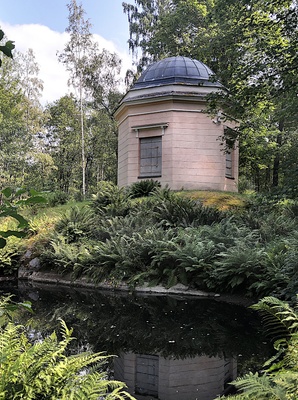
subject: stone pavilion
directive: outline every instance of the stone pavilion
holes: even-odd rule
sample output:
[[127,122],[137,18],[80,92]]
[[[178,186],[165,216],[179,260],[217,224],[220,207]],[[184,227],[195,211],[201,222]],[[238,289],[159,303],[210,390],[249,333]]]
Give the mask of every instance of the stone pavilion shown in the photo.
[[202,190],[237,191],[238,175],[238,148],[236,147],[227,152],[224,151],[220,137],[224,137],[225,129],[228,125],[220,112],[217,116],[210,116],[207,112],[207,96],[212,93],[226,89],[220,84],[212,79],[213,73],[204,63],[186,57],[178,56],[163,59],[149,66],[123,98],[115,114],[118,125],[119,136],[118,153],[118,186],[123,187],[144,179],[154,179],[173,190]]

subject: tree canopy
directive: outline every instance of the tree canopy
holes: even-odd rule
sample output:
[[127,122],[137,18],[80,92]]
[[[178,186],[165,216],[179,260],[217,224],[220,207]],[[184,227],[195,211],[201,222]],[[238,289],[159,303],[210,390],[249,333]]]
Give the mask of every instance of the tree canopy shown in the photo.
[[[227,115],[239,121],[239,126],[235,133],[235,138],[240,137],[240,162],[242,176],[253,177],[253,186],[259,190],[265,190],[285,184],[284,162],[288,149],[296,142],[292,138],[296,131],[297,121],[297,86],[298,82],[297,35],[298,5],[296,1],[278,0],[271,2],[263,0],[252,1],[248,0],[192,0],[188,1],[178,0],[135,0],[134,4],[123,2],[123,8],[128,17],[130,32],[129,46],[132,52],[139,72],[150,62],[164,57],[182,55],[201,60],[207,64],[215,73],[214,79],[219,79],[229,91],[209,99],[211,111],[222,107]],[[287,168],[295,168],[294,164],[287,163]]]

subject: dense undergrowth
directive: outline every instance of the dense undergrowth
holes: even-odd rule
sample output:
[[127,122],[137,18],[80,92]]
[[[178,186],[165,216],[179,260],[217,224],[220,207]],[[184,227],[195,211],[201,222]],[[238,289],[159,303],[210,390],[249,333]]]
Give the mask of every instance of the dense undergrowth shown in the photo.
[[[279,201],[252,194],[245,199],[225,194],[226,203],[221,199],[218,206],[207,206],[193,193],[177,193],[144,180],[124,190],[110,183],[103,182],[96,196],[89,204],[69,206],[60,214],[36,215],[31,221],[30,236],[26,241],[13,238],[0,257],[0,261],[7,273],[18,266],[20,257],[27,250],[40,259],[43,268],[54,270],[60,273],[72,273],[75,278],[85,274],[92,282],[108,281],[115,285],[123,281],[132,286],[146,284],[152,285],[161,284],[168,287],[181,283],[196,289],[258,297],[266,295],[274,295],[287,300],[295,298],[298,278],[298,203],[292,200]],[[209,193],[207,201],[215,202]],[[231,200],[230,207],[224,205]]]

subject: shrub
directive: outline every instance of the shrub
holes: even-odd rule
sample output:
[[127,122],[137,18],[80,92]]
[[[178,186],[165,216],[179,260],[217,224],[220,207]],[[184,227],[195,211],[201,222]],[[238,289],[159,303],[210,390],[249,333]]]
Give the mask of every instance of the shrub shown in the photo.
[[[1,224],[0,228],[1,234],[7,232],[8,234],[13,233],[5,239],[5,246],[2,248],[0,248],[0,276],[11,275],[16,275],[19,265],[20,259],[22,252],[22,242],[20,237],[14,236],[14,232],[16,232],[17,228],[17,223],[11,218],[4,218],[1,220]],[[27,226],[26,229],[27,232]]]
[[280,209],[281,208],[283,212],[284,215],[291,218],[295,218],[298,217],[298,201],[296,200],[295,200],[288,199],[278,203]]
[[128,189],[128,193],[131,198],[146,197],[152,195],[153,195],[156,190],[157,189],[161,187],[161,183],[155,180],[149,179],[147,180],[141,180],[130,185]]
[[164,283],[168,288],[179,283],[198,288],[206,288],[204,281],[208,270],[214,261],[217,251],[216,247],[212,241],[203,240],[195,229],[189,230],[181,230],[170,240],[160,240],[154,243],[151,253],[152,255],[152,260],[149,268],[156,283]]
[[20,244],[20,239],[13,237],[11,237],[7,240],[5,248],[0,249],[0,276],[13,275],[17,275],[17,271],[19,267],[20,259],[22,252]]
[[153,208],[156,221],[167,227],[186,227],[191,226],[210,225],[221,220],[226,215],[222,212],[212,207],[204,207],[201,203],[186,197],[180,195],[167,189],[162,189],[156,192],[154,199]]
[[218,258],[210,272],[209,278],[206,281],[206,285],[211,289],[220,290],[224,292],[240,292],[249,294],[250,286],[254,283],[263,279],[264,273],[264,262],[266,254],[263,248],[255,246],[248,245],[240,241],[238,244],[218,254]]
[[41,262],[44,267],[48,267],[61,273],[73,273],[73,276],[76,277],[80,275],[83,269],[90,259],[90,253],[89,246],[79,243],[67,243],[66,238],[57,234],[54,239],[50,240],[49,244],[40,256]]
[[60,219],[56,224],[55,228],[58,233],[64,236],[69,243],[78,241],[78,240],[91,234],[93,230],[95,223],[94,215],[91,210],[88,206],[80,207],[74,206],[69,209],[62,215]]
[[54,207],[58,205],[61,205],[66,204],[69,198],[68,199],[68,194],[62,191],[55,191],[57,192],[49,193],[46,196],[50,207]]
[[129,198],[127,194],[124,189],[120,188],[116,185],[111,182],[102,181],[99,186],[99,190],[95,196],[93,196],[93,201],[91,206],[97,214],[102,215],[116,216],[118,215],[123,216],[127,214],[129,210],[130,205],[128,200]]
[[110,204],[113,200],[113,199],[118,192],[118,188],[114,183],[107,181],[101,181],[98,186],[98,190],[96,196],[95,194],[94,199],[92,205],[95,209],[104,207]]
[[169,241],[174,233],[170,232],[165,233],[162,229],[152,227],[148,228],[144,227],[143,232],[132,232],[126,235],[123,231],[116,232],[105,242],[97,243],[92,253],[92,260],[84,271],[93,281],[98,282],[102,279],[106,279],[121,280],[131,282],[135,275],[148,270],[152,257],[151,253],[155,243],[161,240]]

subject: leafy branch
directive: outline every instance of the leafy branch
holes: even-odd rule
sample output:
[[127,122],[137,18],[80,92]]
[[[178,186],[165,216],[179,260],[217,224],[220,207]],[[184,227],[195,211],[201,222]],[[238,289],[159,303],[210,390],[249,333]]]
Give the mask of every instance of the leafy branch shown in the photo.
[[[7,40],[5,44],[0,46],[0,52],[1,52],[5,55],[10,58],[13,58],[12,50],[15,48],[14,42],[9,40],[8,42]],[[1,29],[0,32],[0,42],[4,37],[4,33]],[[0,58],[0,66],[2,65],[2,61]]]
[[[26,229],[29,225],[28,220],[23,217],[18,211],[19,207],[26,206],[41,203],[46,203],[46,199],[37,192],[33,190],[19,189],[14,192],[11,188],[6,188],[1,191],[2,196],[0,206],[0,217],[11,217],[15,219],[18,224],[15,230],[0,231],[0,248],[4,248],[6,244],[6,239],[11,236],[14,236],[20,238],[24,237],[26,234]],[[26,195],[25,199],[20,197]]]

